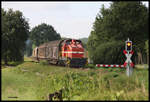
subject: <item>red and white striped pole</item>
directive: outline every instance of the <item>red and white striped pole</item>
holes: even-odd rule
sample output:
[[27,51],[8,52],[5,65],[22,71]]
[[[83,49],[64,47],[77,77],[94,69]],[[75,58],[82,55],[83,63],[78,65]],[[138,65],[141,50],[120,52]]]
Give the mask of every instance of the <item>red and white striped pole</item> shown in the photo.
[[117,67],[124,68],[126,66],[122,65],[115,65],[117,64],[111,65],[100,64],[96,64],[96,67]]

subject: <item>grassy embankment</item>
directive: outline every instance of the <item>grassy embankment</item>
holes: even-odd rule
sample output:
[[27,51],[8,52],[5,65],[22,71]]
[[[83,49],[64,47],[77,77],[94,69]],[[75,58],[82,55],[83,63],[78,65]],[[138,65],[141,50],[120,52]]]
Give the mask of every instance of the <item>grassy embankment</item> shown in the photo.
[[[149,95],[148,90],[148,83],[149,85],[148,76],[148,69],[135,69],[133,75],[129,78],[125,75],[125,71],[124,69],[116,68],[103,68],[93,69],[95,68],[81,69],[69,68],[57,66],[47,65],[43,63],[39,63],[31,62],[31,60],[27,58],[25,58],[25,62],[20,64],[21,65],[11,67],[9,68],[5,68],[2,66],[2,100],[47,100],[47,95],[65,87],[66,88],[63,92],[63,100],[148,100]],[[16,98],[7,98],[9,97],[18,97]]]

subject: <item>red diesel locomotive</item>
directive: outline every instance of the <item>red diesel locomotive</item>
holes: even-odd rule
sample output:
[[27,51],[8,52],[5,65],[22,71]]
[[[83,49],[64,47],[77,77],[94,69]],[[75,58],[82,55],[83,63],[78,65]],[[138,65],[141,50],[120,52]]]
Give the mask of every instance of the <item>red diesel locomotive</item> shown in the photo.
[[42,60],[46,60],[50,63],[72,67],[84,67],[87,63],[86,52],[81,41],[82,40],[69,39],[65,39],[63,40],[59,40],[53,41],[46,43],[43,44],[38,47],[37,47],[33,50],[32,57],[33,59],[38,61]]

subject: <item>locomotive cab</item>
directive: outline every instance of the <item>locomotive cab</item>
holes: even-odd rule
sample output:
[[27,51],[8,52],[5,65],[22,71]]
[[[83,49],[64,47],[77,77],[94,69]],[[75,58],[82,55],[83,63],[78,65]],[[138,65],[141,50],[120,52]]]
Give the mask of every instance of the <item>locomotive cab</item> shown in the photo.
[[78,40],[67,40],[66,42],[62,47],[62,57],[76,58],[83,58],[84,56],[84,50],[82,42]]
[[73,66],[77,67],[77,66],[81,67],[85,65],[86,61],[86,58],[84,58],[84,48],[82,42],[79,40],[69,39],[68,41],[67,39],[62,47],[62,56],[63,58],[67,58],[67,65],[69,62],[70,65],[68,66]]

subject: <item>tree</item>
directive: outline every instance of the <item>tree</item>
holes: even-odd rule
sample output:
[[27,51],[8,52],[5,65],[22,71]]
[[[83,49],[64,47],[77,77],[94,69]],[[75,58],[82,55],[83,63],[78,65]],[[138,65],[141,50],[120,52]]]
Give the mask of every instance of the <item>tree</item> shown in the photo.
[[12,11],[14,10],[10,9],[7,11],[6,11],[3,9],[1,9],[2,25],[2,51],[1,49],[2,53],[2,61],[3,59],[6,65],[8,61],[19,61],[23,60],[23,54],[25,46],[25,41],[27,40],[29,32],[29,25],[26,19],[23,15],[22,12],[21,12],[17,10],[18,11]]
[[81,40],[85,49],[87,49],[87,44],[88,38],[82,38],[78,39]]
[[106,9],[103,5],[96,17],[93,27],[93,30],[92,30],[88,40],[88,48],[90,56],[94,61],[94,63],[106,63],[107,60],[107,63],[123,63],[123,60],[119,59],[121,58],[125,59],[125,57],[122,51],[123,51],[125,43],[125,42],[127,39],[128,38],[133,41],[133,48],[135,52],[134,56],[133,57],[133,61],[135,61],[135,57],[139,54],[137,53],[142,53],[144,52],[144,48],[143,47],[145,44],[145,40],[149,39],[148,38],[148,8],[143,5],[142,4],[141,2],[137,1],[134,1],[130,2],[113,2],[110,7]]
[[50,41],[61,39],[60,34],[56,32],[52,26],[44,23],[43,23],[39,25],[34,27],[31,31],[30,34],[30,39],[32,40],[33,44],[36,44],[34,45],[38,46],[43,43]]

